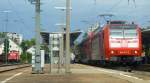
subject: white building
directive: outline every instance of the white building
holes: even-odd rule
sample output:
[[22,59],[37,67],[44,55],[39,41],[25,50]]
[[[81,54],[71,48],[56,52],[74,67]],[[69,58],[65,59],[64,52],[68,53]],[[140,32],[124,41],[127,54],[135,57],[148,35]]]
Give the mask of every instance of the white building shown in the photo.
[[[48,57],[50,58],[48,59],[54,60],[51,62],[56,63],[58,63],[59,56],[60,54],[60,58],[62,59],[60,59],[63,64],[65,61],[65,56],[66,52],[65,54],[66,38],[65,40],[66,36],[66,35],[65,31],[63,35],[62,36],[62,32],[50,32],[52,33],[48,32],[41,32],[42,39],[42,43],[45,44],[49,45],[50,53]],[[81,33],[81,31],[74,31],[76,32],[71,32],[70,35],[70,44],[72,48],[74,43],[74,42],[78,37]],[[52,54],[52,59],[51,57]]]
[[27,52],[33,55],[35,55],[35,46],[30,47],[28,50],[27,48]]
[[[20,56],[22,52],[22,51],[21,47],[13,41],[10,39],[9,40],[9,52],[13,50],[18,51],[19,51]],[[3,52],[4,54],[4,40],[5,39],[1,40],[0,47],[0,56]]]
[[50,33],[49,35],[50,39],[49,43],[50,43],[51,54],[53,57],[53,63],[58,63],[59,56],[60,54],[60,52],[61,48],[60,50],[61,43],[60,43],[62,36],[62,34],[58,33]]
[[16,43],[20,45],[21,44],[23,39],[23,35],[15,33],[9,33],[11,32],[7,33],[7,37],[12,40]]

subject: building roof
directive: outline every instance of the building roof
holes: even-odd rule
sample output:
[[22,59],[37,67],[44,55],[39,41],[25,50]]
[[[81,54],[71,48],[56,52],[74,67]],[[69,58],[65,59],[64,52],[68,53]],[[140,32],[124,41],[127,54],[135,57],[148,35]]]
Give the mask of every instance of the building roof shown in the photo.
[[[57,34],[62,32],[41,32],[41,36],[42,36],[43,43],[49,44],[49,34]],[[73,31],[75,32],[71,32],[70,35],[70,39],[71,41],[70,40],[71,45],[72,45],[74,41],[78,38],[81,33],[81,31]],[[65,42],[65,38],[66,34],[64,32],[64,40]]]

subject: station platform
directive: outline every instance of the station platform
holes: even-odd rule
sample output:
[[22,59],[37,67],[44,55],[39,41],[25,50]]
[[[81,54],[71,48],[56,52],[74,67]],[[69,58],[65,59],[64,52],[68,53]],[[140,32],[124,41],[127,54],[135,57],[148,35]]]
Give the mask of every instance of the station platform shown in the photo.
[[64,73],[64,69],[61,70],[59,74],[58,75],[57,69],[55,64],[54,68],[52,73],[49,71],[50,65],[46,64],[44,70],[44,74],[32,74],[32,68],[30,67],[19,69],[2,73],[0,73],[0,82],[3,83],[150,83],[150,79],[149,76],[145,76],[137,75],[132,73],[122,72],[124,71],[119,71],[115,70],[107,69],[96,67],[80,64],[71,64],[71,73],[66,74]]

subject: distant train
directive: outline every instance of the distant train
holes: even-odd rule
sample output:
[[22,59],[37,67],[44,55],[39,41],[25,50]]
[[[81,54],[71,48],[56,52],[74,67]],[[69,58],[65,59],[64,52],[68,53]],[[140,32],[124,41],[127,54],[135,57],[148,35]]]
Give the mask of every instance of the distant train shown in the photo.
[[8,62],[19,62],[20,60],[20,56],[18,51],[13,50],[9,52],[8,55]]
[[80,53],[81,54],[76,57],[76,61],[79,61],[85,63],[91,63],[102,64],[104,65],[112,63],[127,64],[131,65],[140,63],[142,59],[141,54],[142,56],[142,44],[141,31],[140,27],[136,24],[132,23],[128,23],[124,21],[110,21],[105,24],[104,27],[100,27],[94,31],[88,33],[86,38],[79,44],[79,49]]
[[[20,56],[19,51],[13,50],[11,50],[7,55],[7,62],[10,63],[16,63],[20,62]],[[2,64],[6,62],[6,57],[4,53],[0,55],[0,64]]]

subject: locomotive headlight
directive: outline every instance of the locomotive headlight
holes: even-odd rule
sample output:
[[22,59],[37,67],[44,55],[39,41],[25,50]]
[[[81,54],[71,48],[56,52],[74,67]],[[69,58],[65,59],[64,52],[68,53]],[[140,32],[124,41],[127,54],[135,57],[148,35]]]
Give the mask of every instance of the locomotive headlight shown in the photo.
[[111,51],[111,54],[114,54],[114,51]]
[[133,52],[136,54],[139,52],[135,51]]

